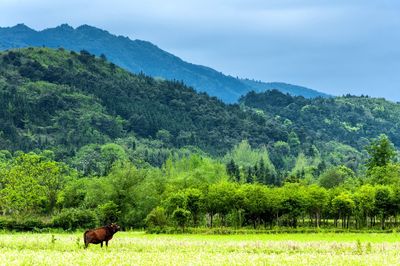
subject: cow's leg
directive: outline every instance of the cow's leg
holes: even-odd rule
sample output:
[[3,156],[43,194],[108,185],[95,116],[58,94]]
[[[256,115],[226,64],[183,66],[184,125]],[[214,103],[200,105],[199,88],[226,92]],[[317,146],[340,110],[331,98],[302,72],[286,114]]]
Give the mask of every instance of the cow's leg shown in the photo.
[[103,241],[101,241],[101,249],[103,246]]
[[106,247],[108,247],[108,240],[106,240],[105,243],[106,243]]

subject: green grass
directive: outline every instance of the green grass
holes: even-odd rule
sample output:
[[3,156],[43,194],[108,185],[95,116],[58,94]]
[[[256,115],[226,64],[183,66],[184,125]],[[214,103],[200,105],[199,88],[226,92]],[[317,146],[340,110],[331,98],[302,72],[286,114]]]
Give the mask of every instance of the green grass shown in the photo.
[[297,265],[400,265],[400,234],[352,234],[348,233],[334,234],[327,233],[311,234],[244,235],[148,235],[141,232],[120,232],[116,234],[109,244],[108,248],[101,249],[99,245],[91,245],[87,250],[83,250],[82,233],[66,234],[52,234],[10,233],[0,233],[0,265]]

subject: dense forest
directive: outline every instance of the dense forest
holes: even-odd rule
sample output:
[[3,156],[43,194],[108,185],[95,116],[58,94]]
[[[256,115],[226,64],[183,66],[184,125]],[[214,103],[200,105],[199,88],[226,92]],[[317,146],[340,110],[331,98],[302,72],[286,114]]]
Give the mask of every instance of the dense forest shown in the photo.
[[231,147],[243,139],[247,139],[255,145],[265,144],[272,140],[286,139],[287,132],[283,132],[279,125],[274,125],[274,120],[268,120],[254,112],[243,112],[238,105],[228,105],[203,93],[198,93],[179,82],[159,81],[146,76],[131,74],[106,61],[104,57],[98,58],[84,51],[79,54],[62,50],[38,49],[32,48],[7,52],[0,55],[1,77],[0,89],[1,95],[0,99],[2,106],[8,106],[2,110],[0,120],[3,125],[1,148],[12,150],[54,149],[57,159],[63,159],[72,155],[80,148],[91,143],[106,143],[120,138],[137,137],[163,141],[166,146],[180,147],[189,145],[197,147],[213,155],[223,154]]
[[241,98],[240,104],[228,105],[215,98],[186,86],[182,82],[157,80],[141,74],[132,74],[109,62],[105,56],[96,57],[84,50],[78,53],[61,49],[28,48],[0,52],[0,144],[0,227],[22,229],[53,227],[72,229],[117,221],[125,228],[146,228],[156,231],[172,228],[228,226],[234,228],[273,228],[301,226],[359,228],[396,226],[400,207],[400,166],[397,162],[397,148],[400,144],[398,132],[400,110],[398,104],[379,99],[352,96],[309,99],[291,96],[274,90],[259,94],[252,92]]
[[306,98],[282,93],[275,90],[262,93],[257,93],[251,92],[240,99],[240,102],[244,105],[262,111],[267,115],[278,117],[280,121],[286,125],[286,131],[290,130],[296,132],[302,140],[309,139],[318,142],[338,141],[351,146],[358,150],[362,150],[371,138],[375,137],[382,133],[387,134],[397,147],[400,147],[400,135],[398,134],[400,127],[400,104],[388,101],[382,98],[371,98],[367,96],[362,96],[358,97],[350,95],[339,97],[306,99]]

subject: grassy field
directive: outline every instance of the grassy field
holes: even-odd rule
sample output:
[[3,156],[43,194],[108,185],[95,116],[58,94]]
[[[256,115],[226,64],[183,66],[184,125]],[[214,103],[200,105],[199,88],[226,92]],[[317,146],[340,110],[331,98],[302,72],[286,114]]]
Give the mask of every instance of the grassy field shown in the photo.
[[68,234],[53,234],[13,233],[2,232],[0,236],[0,265],[297,265],[400,265],[400,234],[395,233],[391,234],[330,234],[326,233],[312,234],[243,235],[149,235],[139,232],[118,232],[110,242],[108,248],[101,249],[99,245],[90,245],[87,251],[83,249],[82,233]]

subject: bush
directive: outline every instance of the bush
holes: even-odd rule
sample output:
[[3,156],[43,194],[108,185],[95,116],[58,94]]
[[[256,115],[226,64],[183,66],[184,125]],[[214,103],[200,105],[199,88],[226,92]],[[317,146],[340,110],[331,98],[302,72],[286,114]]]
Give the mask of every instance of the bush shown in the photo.
[[94,211],[90,210],[86,210],[73,208],[64,209],[57,215],[53,217],[52,225],[55,227],[61,228],[65,230],[75,230],[79,228],[93,228],[98,224],[96,215]]
[[167,219],[166,217],[164,208],[160,207],[156,207],[148,214],[145,220],[146,226],[150,228],[158,228],[158,232],[159,231],[164,227],[165,227],[167,223]]
[[7,217],[0,217],[0,227],[1,229],[12,230],[13,228],[13,220],[11,218]]
[[100,219],[100,223],[103,224],[109,224],[115,222],[117,222],[119,217],[121,213],[117,204],[112,201],[108,201],[108,202],[99,206],[98,205],[97,212],[98,214]]
[[42,220],[42,219],[34,217],[17,217],[19,218],[11,217],[0,217],[0,228],[3,229],[7,230],[24,231],[34,231],[40,229],[49,227],[50,225]]
[[176,223],[176,224],[182,228],[182,232],[184,232],[185,226],[189,220],[190,218],[191,213],[187,210],[179,207],[175,209],[175,210],[172,214],[172,218]]

